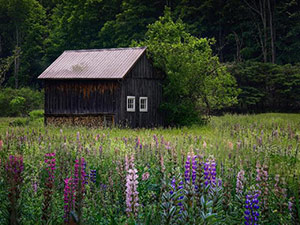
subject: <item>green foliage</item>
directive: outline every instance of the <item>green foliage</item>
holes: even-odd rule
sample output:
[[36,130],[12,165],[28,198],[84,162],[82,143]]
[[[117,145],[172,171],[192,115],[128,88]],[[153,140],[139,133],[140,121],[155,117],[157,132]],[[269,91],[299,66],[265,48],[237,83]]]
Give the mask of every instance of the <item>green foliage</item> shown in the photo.
[[10,88],[2,88],[4,89],[0,89],[0,115],[3,116],[15,116],[22,115],[22,116],[26,115],[31,111],[35,109],[39,109],[43,108],[43,102],[44,96],[43,92],[33,90],[29,88],[14,89]]
[[139,44],[147,46],[149,55],[153,60],[156,67],[164,71],[167,75],[164,87],[164,102],[162,106],[167,113],[168,117],[168,123],[184,125],[199,120],[201,114],[209,115],[214,111],[233,105],[237,102],[237,96],[238,92],[234,78],[227,72],[225,67],[219,63],[218,57],[213,55],[211,47],[213,40],[209,40],[205,38],[198,38],[191,35],[185,30],[185,24],[180,20],[173,22],[169,9],[166,9],[164,17],[160,17],[158,21],[148,26],[148,30],[146,34],[146,40]]
[[9,126],[16,127],[23,127],[29,124],[27,123],[29,122],[27,118],[18,118],[16,119],[15,119],[9,123]]
[[239,96],[239,104],[236,111],[249,112],[285,111],[288,112],[300,110],[300,92],[299,88],[300,84],[300,64],[292,65],[288,64],[283,66],[269,63],[250,62],[228,65],[228,69],[236,79],[238,84],[242,91]]
[[34,110],[30,112],[29,113],[30,120],[34,120],[39,119],[44,117],[44,110]]
[[11,110],[11,113],[16,116],[20,116],[22,111],[23,112],[24,112],[25,102],[26,101],[25,98],[17,96],[18,97],[16,97],[10,101],[9,106]]

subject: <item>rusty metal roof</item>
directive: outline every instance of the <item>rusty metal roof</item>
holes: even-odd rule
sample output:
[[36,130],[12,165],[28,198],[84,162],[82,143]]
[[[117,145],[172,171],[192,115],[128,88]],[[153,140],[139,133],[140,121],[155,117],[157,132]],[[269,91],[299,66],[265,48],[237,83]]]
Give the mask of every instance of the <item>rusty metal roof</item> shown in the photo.
[[147,47],[138,47],[136,48],[125,48],[103,49],[79,50],[69,50],[65,51],[41,74],[37,79],[119,79],[124,77],[132,67],[135,63],[145,51]]

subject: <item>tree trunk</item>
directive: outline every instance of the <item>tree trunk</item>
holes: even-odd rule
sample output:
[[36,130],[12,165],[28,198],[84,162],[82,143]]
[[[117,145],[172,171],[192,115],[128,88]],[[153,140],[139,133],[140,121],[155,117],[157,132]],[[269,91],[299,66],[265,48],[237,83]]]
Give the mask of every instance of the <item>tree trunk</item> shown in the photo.
[[236,60],[237,62],[241,62],[242,61],[241,52],[240,54],[242,44],[237,33],[233,31],[234,37],[235,37],[236,47]]
[[20,63],[19,60],[19,32],[17,24],[16,27],[16,53],[14,61],[14,71],[15,85],[16,90],[18,87],[18,75]]
[[266,64],[267,61],[267,38],[268,40],[267,31],[267,27],[266,10],[266,0],[260,0],[259,3],[260,12],[260,16],[262,21],[263,27],[263,53],[263,59]]
[[[275,63],[276,56],[275,53],[275,47],[274,43],[275,39],[273,23],[273,12],[272,12],[270,0],[268,0],[268,4],[269,20],[270,31],[271,43],[271,57],[272,63]],[[275,2],[274,3],[275,5]]]
[[[257,14],[259,17],[262,24],[262,28],[261,29],[260,24],[257,25],[260,41],[262,51],[263,59],[264,62],[267,62],[268,58],[267,42],[268,38],[267,27],[267,19],[266,4],[266,0],[259,0],[257,5],[254,0],[252,3],[254,3],[252,5],[246,0],[244,0],[244,1],[250,10],[251,14]],[[253,15],[253,16],[255,20],[255,16]]]

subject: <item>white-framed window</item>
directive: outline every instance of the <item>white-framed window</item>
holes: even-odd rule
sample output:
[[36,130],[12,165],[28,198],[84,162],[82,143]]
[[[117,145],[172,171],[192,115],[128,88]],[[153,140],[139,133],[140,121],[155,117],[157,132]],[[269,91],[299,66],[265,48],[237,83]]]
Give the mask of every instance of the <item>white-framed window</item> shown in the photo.
[[148,110],[148,98],[146,97],[140,97],[139,100],[139,111],[142,112],[147,112]]
[[127,96],[127,111],[130,112],[135,112],[135,96]]

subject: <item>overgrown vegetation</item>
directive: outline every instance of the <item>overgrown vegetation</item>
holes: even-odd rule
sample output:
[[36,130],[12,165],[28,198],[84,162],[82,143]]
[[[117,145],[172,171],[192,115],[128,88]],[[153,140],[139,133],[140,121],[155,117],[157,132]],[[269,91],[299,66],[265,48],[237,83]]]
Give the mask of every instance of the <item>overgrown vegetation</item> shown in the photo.
[[0,118],[0,200],[0,224],[72,224],[70,220],[75,220],[77,224],[228,224],[244,224],[254,219],[259,224],[299,224],[299,203],[300,167],[299,162],[300,119],[298,114],[262,114],[254,116],[227,115],[223,117],[213,117],[208,126],[176,129],[157,129],[145,130],[107,129],[103,130],[74,127],[70,128],[42,127],[42,122],[26,127],[7,128],[9,120]]
[[44,104],[44,96],[43,92],[38,91],[27,88],[16,89],[8,88],[0,88],[0,115],[5,117],[10,116],[27,116],[29,112],[33,110],[40,109],[42,109]]
[[154,23],[148,26],[145,41],[138,43],[142,46],[147,46],[148,55],[152,58],[155,66],[166,74],[164,82],[164,100],[161,107],[166,113],[166,123],[170,124],[189,125],[193,123],[201,121],[202,116],[210,116],[213,111],[225,108],[237,103],[237,98],[238,92],[235,79],[226,71],[226,67],[220,64],[218,57],[213,55],[211,47],[212,41],[204,38],[200,39],[191,35],[185,30],[185,26],[181,20],[174,22],[171,17],[170,10],[167,8],[164,16]]

